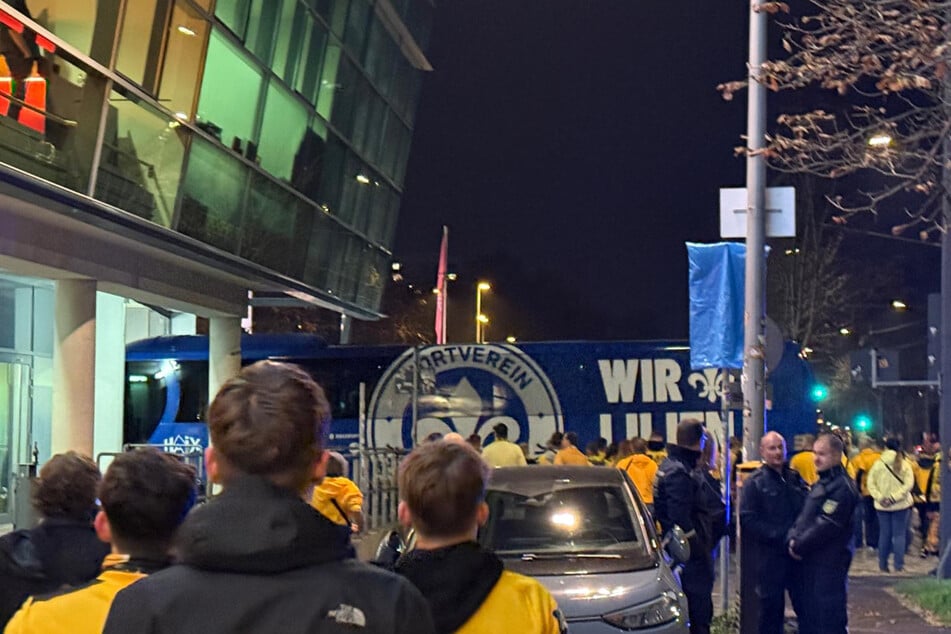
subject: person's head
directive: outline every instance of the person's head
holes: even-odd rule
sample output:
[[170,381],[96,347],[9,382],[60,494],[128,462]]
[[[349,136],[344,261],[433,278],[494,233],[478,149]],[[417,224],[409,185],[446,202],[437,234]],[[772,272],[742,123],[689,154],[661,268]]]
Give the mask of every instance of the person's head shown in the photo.
[[304,493],[308,487],[324,476],[323,444],[330,417],[330,407],[322,389],[304,370],[293,364],[270,361],[259,361],[242,369],[239,374],[226,382],[219,391],[209,409],[208,426],[212,444],[206,451],[206,462],[211,479],[226,486],[237,476],[244,474],[263,477],[277,486]]
[[892,437],[886,438],[885,443],[885,447],[887,450],[896,451],[896,452],[901,451],[902,447],[901,440],[897,437]]
[[493,432],[497,440],[508,440],[508,428],[506,424],[502,423],[497,423],[493,428]]
[[429,443],[436,442],[443,439],[443,435],[439,432],[433,432],[426,436],[424,440],[425,443]]
[[106,471],[99,488],[99,496],[102,508],[95,521],[96,531],[101,540],[111,543],[116,552],[132,555],[167,555],[175,533],[196,499],[196,471],[174,455],[152,449],[139,449],[117,455]]
[[479,454],[470,447],[452,443],[438,442],[420,446],[404,459],[400,466],[398,479],[400,498],[398,513],[401,523],[413,526],[420,537],[427,541],[436,541],[448,543],[467,541],[474,538],[477,530],[488,518],[488,507],[484,501],[490,470]]
[[681,421],[677,426],[676,439],[676,444],[681,447],[697,451],[702,451],[704,444],[705,434],[705,430],[701,421],[687,418]]
[[345,458],[338,452],[328,452],[328,456],[326,462],[326,477],[339,477],[347,475],[347,463]]
[[447,442],[462,443],[467,443],[466,439],[460,434],[456,432],[448,432],[442,439]]
[[731,451],[742,451],[743,447],[743,443],[742,443],[741,439],[735,436],[732,436],[729,441],[729,446]]
[[556,450],[562,447],[564,438],[564,433],[555,431],[557,432],[553,432],[549,440],[548,445],[552,449]]
[[824,433],[813,443],[814,461],[817,471],[823,472],[841,464],[842,455],[844,450],[844,444],[841,439],[837,435],[830,433]]
[[643,438],[637,437],[628,441],[630,448],[630,454],[646,454],[648,449],[647,442]]
[[656,431],[651,433],[647,443],[649,450],[657,452],[664,451],[666,443],[665,438],[661,433]]
[[786,444],[785,440],[778,432],[770,431],[762,437],[759,448],[760,454],[764,464],[773,469],[777,470],[781,470],[786,458]]
[[561,445],[564,448],[572,447],[573,446],[577,447],[579,441],[576,432],[567,432],[564,436]]
[[591,441],[586,445],[585,450],[585,454],[593,457],[599,455],[599,446],[597,441]]
[[481,452],[482,446],[482,440],[478,433],[473,433],[467,438],[467,442],[475,451]]
[[812,451],[816,439],[814,435],[810,434],[805,434],[801,436],[801,450],[806,451]]
[[603,437],[599,437],[597,441],[598,450],[603,453],[607,450],[609,444],[607,439]]
[[874,445],[874,441],[871,436],[865,435],[860,438],[859,442],[859,446],[860,450],[871,449]]
[[94,516],[96,507],[97,490],[101,477],[98,467],[90,458],[73,451],[55,455],[40,469],[38,481],[33,493],[33,506],[42,517],[83,521],[91,521]]

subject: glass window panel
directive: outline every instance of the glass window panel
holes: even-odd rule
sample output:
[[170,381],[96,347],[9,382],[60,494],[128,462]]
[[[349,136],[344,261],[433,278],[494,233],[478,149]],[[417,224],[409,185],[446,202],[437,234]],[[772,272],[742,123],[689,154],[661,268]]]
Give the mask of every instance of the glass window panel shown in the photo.
[[316,105],[319,89],[319,81],[321,77],[323,68],[323,54],[327,39],[327,35],[322,25],[312,20],[302,49],[302,55],[294,84],[295,89],[311,103]]
[[351,137],[357,97],[362,81],[356,69],[348,59],[342,57],[336,83],[334,87],[336,92],[331,119],[333,125],[346,139]]
[[245,33],[248,19],[250,0],[216,0],[215,14],[222,23],[243,40]]
[[247,189],[248,169],[226,151],[195,136],[189,154],[179,220],[177,228],[180,232],[232,253],[237,251],[242,204]]
[[280,0],[252,0],[246,38],[245,39],[247,48],[266,64],[270,62],[271,47],[274,37],[274,32],[279,20],[282,6]]
[[342,55],[342,50],[337,44],[331,43],[327,46],[322,69],[319,94],[316,108],[319,115],[326,121],[330,121],[340,87],[338,80]]
[[137,103],[118,90],[110,94],[109,107],[95,194],[97,198],[166,227],[171,226],[180,178],[187,131],[175,120],[164,117],[143,104]]
[[326,207],[328,211],[336,214],[340,206],[340,201],[343,189],[343,177],[348,151],[345,145],[335,137],[330,137],[327,148],[324,168],[322,172],[318,203]]
[[26,2],[22,0],[12,2],[8,1],[14,8],[27,15],[81,52],[88,54],[92,54],[92,43],[95,21],[90,16],[96,16],[98,0],[30,0]]
[[294,266],[300,259],[298,252],[303,246],[304,238],[310,234],[310,226],[306,226],[306,221],[314,216],[314,209],[289,192],[260,175],[253,175],[248,202],[248,208],[243,225],[242,245],[239,255],[264,266],[285,274],[294,274]]
[[291,180],[296,158],[303,148],[305,132],[308,128],[309,118],[309,111],[300,101],[276,82],[272,81],[268,87],[259,145],[257,153],[261,166],[275,176],[286,181]]
[[127,4],[120,34],[120,40],[116,60],[116,69],[131,80],[141,85],[145,78],[153,27],[156,15],[157,0],[138,0]]
[[242,149],[246,148],[248,139],[252,138],[257,107],[263,78],[260,69],[236,48],[229,43],[217,30],[213,30],[210,38],[198,109],[198,126],[233,148],[236,140]]
[[367,139],[367,128],[370,112],[375,94],[371,87],[364,79],[358,82],[353,102],[354,111],[353,114],[352,131],[350,137],[352,143],[361,154],[365,153],[366,148],[365,144]]
[[319,14],[323,16],[327,23],[330,27],[332,32],[339,36],[343,35],[346,26],[347,10],[351,0],[314,0],[314,5]]
[[159,93],[159,101],[183,120],[191,120],[194,113],[195,99],[198,88],[198,78],[201,71],[203,48],[207,39],[208,23],[185,0],[177,0],[173,10],[167,41],[167,46],[161,83]]
[[282,8],[280,14],[280,25],[277,34],[273,58],[272,69],[290,85],[292,85],[299,60],[302,45],[309,22],[306,9],[296,0],[282,0]]
[[393,110],[387,110],[379,163],[385,173],[392,177],[396,174],[396,166],[399,156],[399,146],[402,140],[402,134],[403,124],[401,123]]
[[387,114],[387,104],[378,96],[374,95],[370,102],[370,110],[367,118],[364,147],[364,155],[371,163],[378,164],[379,162],[383,131]]
[[327,130],[325,125],[320,121],[315,119],[311,127],[305,131],[301,142],[295,153],[291,178],[291,184],[300,192],[315,202],[320,202],[320,186],[323,172],[326,149]]
[[405,179],[411,148],[412,133],[407,129],[403,127],[401,142],[399,148],[399,153],[395,172],[393,177],[396,182],[402,185]]
[[344,42],[356,59],[363,59],[363,50],[367,35],[371,10],[370,5],[367,0],[351,0],[344,35]]

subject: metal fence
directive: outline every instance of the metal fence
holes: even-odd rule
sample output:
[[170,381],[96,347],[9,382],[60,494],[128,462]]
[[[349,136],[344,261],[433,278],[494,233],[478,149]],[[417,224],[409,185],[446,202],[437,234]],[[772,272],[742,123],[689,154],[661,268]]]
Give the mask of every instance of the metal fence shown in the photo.
[[125,452],[140,448],[151,448],[178,456],[184,463],[193,467],[196,474],[196,480],[203,485],[207,482],[204,460],[204,452],[200,446],[170,443],[162,444],[124,444],[122,452],[106,452],[96,455],[96,461],[100,471],[104,473],[113,458]]
[[400,461],[407,451],[390,448],[377,449],[362,447],[351,447],[349,459],[352,478],[364,495],[364,512],[369,530],[390,527],[398,521],[397,510],[399,501],[397,475]]

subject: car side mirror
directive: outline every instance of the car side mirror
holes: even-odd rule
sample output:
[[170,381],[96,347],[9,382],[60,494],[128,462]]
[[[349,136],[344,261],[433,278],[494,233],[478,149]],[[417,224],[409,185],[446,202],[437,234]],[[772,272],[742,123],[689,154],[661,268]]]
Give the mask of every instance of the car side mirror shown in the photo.
[[675,525],[666,535],[664,541],[664,545],[667,551],[676,563],[682,564],[687,562],[690,557],[691,550],[689,542],[682,528]]

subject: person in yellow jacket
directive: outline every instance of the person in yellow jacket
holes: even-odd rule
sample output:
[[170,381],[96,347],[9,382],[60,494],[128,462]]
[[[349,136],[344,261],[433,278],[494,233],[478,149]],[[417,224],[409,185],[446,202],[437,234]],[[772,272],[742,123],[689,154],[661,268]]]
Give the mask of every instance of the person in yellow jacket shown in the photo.
[[314,488],[311,501],[311,505],[326,518],[341,526],[350,526],[353,532],[359,532],[364,527],[363,500],[363,494],[355,483],[344,475],[346,470],[346,462],[342,455],[336,452],[328,452],[326,474],[320,484]]
[[587,456],[577,448],[578,438],[577,434],[573,432],[568,432],[563,436],[561,448],[555,456],[553,464],[558,465],[591,466]]
[[916,460],[912,465],[917,487],[913,493],[915,497],[915,507],[919,515],[919,527],[923,545],[921,553],[922,557],[939,554],[939,539],[941,470],[942,466],[940,445],[932,434],[926,433]]
[[908,520],[913,501],[911,492],[914,485],[914,477],[911,465],[901,447],[900,441],[896,438],[891,438],[886,441],[886,449],[870,469],[868,477],[868,490],[873,499],[879,522],[879,567],[882,572],[888,572],[889,554],[894,553],[894,564],[896,572],[903,570]]
[[648,447],[647,454],[658,466],[663,463],[668,456],[668,453],[663,435],[658,432],[653,432],[647,442]]
[[495,554],[485,550],[475,541],[478,529],[488,519],[489,509],[484,500],[490,469],[470,447],[452,443],[438,442],[417,447],[402,463],[399,474],[400,501],[398,511],[400,523],[415,528],[417,545],[397,560],[394,570],[415,584],[429,603],[437,631],[441,634],[494,634],[502,632],[517,632],[521,634],[564,634],[568,629],[552,595],[535,579],[505,570],[501,561]]
[[631,455],[619,461],[617,467],[628,474],[635,486],[643,502],[652,510],[653,504],[653,488],[656,477],[658,466],[647,454],[647,442],[641,438],[634,438],[630,442],[633,451]]
[[815,439],[815,435],[807,434],[802,437],[801,442],[801,450],[790,458],[789,463],[790,468],[797,472],[810,487],[818,480],[818,475],[814,461],[814,453],[812,449]]
[[856,519],[855,533],[855,547],[860,548],[863,544],[872,549],[878,548],[879,532],[878,515],[874,506],[874,502],[868,489],[868,475],[872,467],[880,458],[882,451],[880,442],[868,437],[863,437],[859,444],[861,450],[849,460],[847,470],[850,476],[854,479],[862,497],[859,514]]
[[104,560],[101,573],[95,581],[55,593],[29,598],[6,626],[5,634],[98,634],[102,632],[113,599],[120,590],[151,573],[166,567],[170,562],[169,550],[176,530],[196,499],[195,471],[171,455],[151,449],[140,449],[119,455],[113,460],[101,482],[99,496],[102,508],[94,522],[97,535],[104,542],[111,543],[112,553]]

